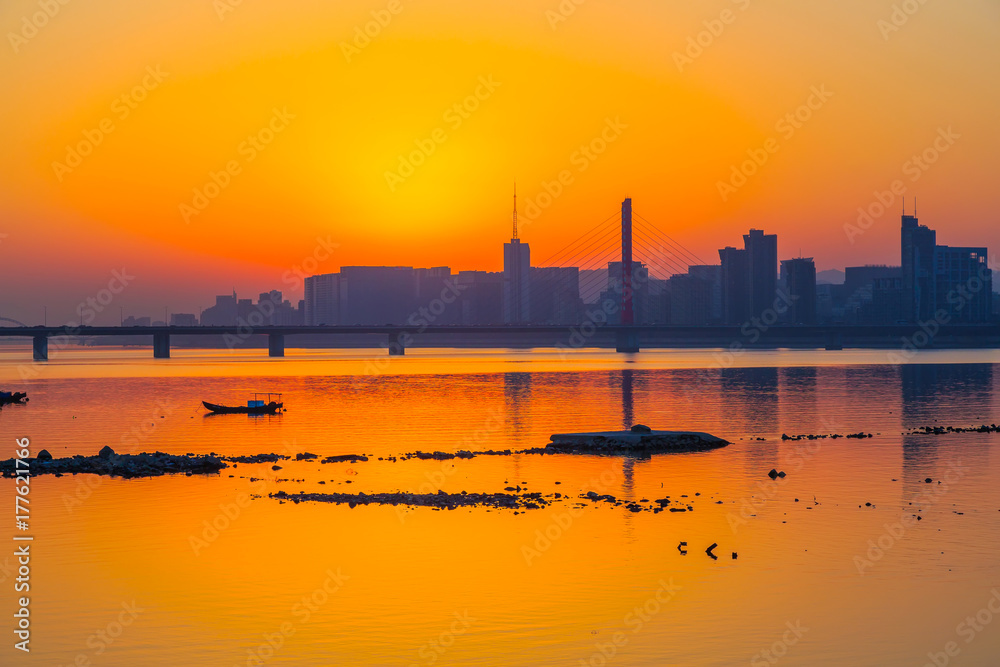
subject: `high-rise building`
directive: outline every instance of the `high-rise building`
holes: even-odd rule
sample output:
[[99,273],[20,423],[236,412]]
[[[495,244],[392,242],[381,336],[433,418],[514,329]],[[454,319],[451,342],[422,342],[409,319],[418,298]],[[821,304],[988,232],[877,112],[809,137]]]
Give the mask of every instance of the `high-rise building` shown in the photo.
[[782,261],[781,266],[782,281],[788,297],[789,304],[785,320],[791,324],[811,325],[816,323],[817,317],[816,290],[816,271],[815,264],[812,258],[796,258]]
[[748,259],[746,250],[732,247],[727,247],[719,250],[721,265],[722,303],[722,314],[723,322],[727,324],[742,324],[750,319],[750,288]]
[[510,243],[504,243],[503,300],[503,320],[505,324],[525,324],[531,321],[531,296],[530,251],[529,245],[518,238],[516,196],[515,191],[514,200],[513,223],[513,233]]
[[304,320],[306,325],[313,326],[325,325],[330,326],[339,324],[339,304],[340,290],[339,285],[340,273],[331,273],[306,277],[304,283]]
[[529,272],[530,276],[531,310],[531,322],[538,324],[575,324],[579,322],[582,305],[580,297],[580,277],[578,267],[532,267]]
[[846,267],[844,285],[846,293],[848,297],[859,290],[870,286],[877,281],[887,279],[901,278],[901,267],[897,266],[875,265],[863,265],[865,266]]
[[934,292],[935,318],[940,310],[944,310],[948,315],[951,323],[984,323],[992,320],[992,271],[988,268],[987,247],[962,247],[936,246],[934,254]]
[[728,247],[719,250],[721,263],[722,305],[722,320],[728,324],[741,324],[761,315],[766,310],[774,307],[777,294],[777,235],[767,235],[762,230],[752,229],[744,237],[744,249]]
[[722,296],[721,267],[717,265],[694,265],[689,267],[687,273],[673,275],[669,280],[669,324],[683,326],[717,324],[722,320]]
[[758,317],[766,310],[774,306],[777,293],[777,275],[778,267],[777,234],[766,235],[762,230],[751,229],[743,238],[746,251],[750,285],[750,317]]
[[845,268],[844,294],[841,306],[844,324],[885,325],[895,324],[906,320],[903,313],[904,301],[901,266],[867,265]]
[[436,325],[459,324],[461,320],[461,306],[457,305],[460,296],[453,280],[450,267],[445,266],[426,268],[414,268],[415,292],[415,302],[418,309],[422,307],[426,309],[420,316],[429,323]]
[[456,284],[461,291],[460,310],[460,323],[464,325],[494,325],[503,323],[503,274],[499,272],[473,271],[460,271],[455,278]]
[[707,311],[708,317],[707,323],[717,324],[722,321],[723,304],[722,297],[722,278],[721,265],[690,265],[687,274],[710,285],[709,299]]
[[903,313],[906,320],[912,322],[928,320],[933,316],[934,308],[933,270],[934,264],[934,251],[936,243],[936,232],[925,226],[919,225],[917,217],[903,214],[902,218],[901,237],[901,265],[903,284],[904,306]]
[[231,326],[235,325],[238,317],[237,298],[235,290],[232,295],[221,295],[216,297],[216,304],[204,310],[202,314],[201,321],[201,325],[227,326]]
[[992,273],[987,263],[988,249],[984,247],[953,247],[936,245],[936,232],[928,227],[920,225],[916,216],[903,214],[902,218],[901,237],[901,258],[904,319],[910,322],[923,322],[938,318],[943,313],[949,322],[962,323],[981,323],[991,321]]
[[339,285],[339,324],[344,325],[369,325],[404,324],[417,310],[414,268],[406,266],[341,266]]

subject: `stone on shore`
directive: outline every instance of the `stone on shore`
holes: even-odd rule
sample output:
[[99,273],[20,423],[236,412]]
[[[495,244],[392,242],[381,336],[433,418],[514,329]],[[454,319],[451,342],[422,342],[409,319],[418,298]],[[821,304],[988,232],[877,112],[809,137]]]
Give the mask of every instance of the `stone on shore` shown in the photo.
[[[217,473],[223,468],[228,467],[226,463],[214,456],[170,455],[161,452],[117,455],[106,445],[98,455],[87,457],[80,455],[57,459],[42,450],[31,465],[31,474],[35,476],[47,474],[57,475],[86,473],[126,478],[151,477],[170,473],[199,474],[210,474]],[[8,459],[0,462],[0,474],[4,477],[13,477],[16,473],[16,459]],[[41,457],[43,451],[49,458]]]
[[629,431],[553,434],[547,450],[563,453],[617,455],[647,457],[653,454],[702,451],[727,446],[729,442],[710,434],[690,431],[656,431],[637,424]]

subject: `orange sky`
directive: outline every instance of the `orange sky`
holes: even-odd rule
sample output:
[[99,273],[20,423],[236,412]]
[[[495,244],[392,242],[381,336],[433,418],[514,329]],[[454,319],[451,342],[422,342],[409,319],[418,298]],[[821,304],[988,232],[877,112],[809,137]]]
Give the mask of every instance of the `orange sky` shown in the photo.
[[[246,297],[276,286],[297,300],[301,291],[283,277],[316,251],[318,237],[338,246],[319,271],[357,263],[499,269],[509,229],[512,182],[517,179],[522,213],[565,170],[563,191],[522,230],[535,259],[545,259],[612,213],[630,195],[636,211],[709,262],[751,226],[779,233],[779,256],[814,256],[820,269],[867,263],[898,263],[898,201],[853,244],[843,228],[898,178],[920,201],[920,221],[938,229],[941,244],[1000,246],[990,187],[1000,141],[997,126],[1000,4],[983,0],[925,4],[911,16],[894,16],[891,1],[722,0],[694,3],[585,1],[563,17],[558,0],[514,0],[470,3],[451,0],[241,2],[233,8],[227,0],[68,3],[48,18],[34,1],[11,0],[0,7],[6,45],[0,49],[0,272],[5,287],[0,314],[35,324],[48,304],[50,324],[72,316],[74,305],[107,284],[113,269],[124,267],[137,277],[100,321],[117,321],[119,305],[130,315],[195,312],[234,287]],[[718,186],[753,150],[759,158],[770,145],[767,161],[742,186],[723,197]],[[926,171],[906,164],[948,128],[958,136]],[[777,122],[809,101],[815,89],[832,92],[798,126]],[[578,151],[618,119],[612,142],[591,160]],[[418,147],[435,146],[411,172],[399,178],[400,158]],[[224,185],[209,201],[196,198],[214,174]],[[379,17],[383,24],[366,45],[355,32]],[[678,58],[699,36],[703,47]],[[465,100],[469,111],[448,111]]]

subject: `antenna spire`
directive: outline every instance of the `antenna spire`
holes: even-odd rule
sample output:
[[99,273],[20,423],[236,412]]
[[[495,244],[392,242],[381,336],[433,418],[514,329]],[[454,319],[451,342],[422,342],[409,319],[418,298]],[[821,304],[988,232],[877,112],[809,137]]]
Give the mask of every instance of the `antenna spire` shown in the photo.
[[512,240],[518,240],[517,216],[516,195],[516,181],[514,187],[514,196],[513,219],[513,233]]

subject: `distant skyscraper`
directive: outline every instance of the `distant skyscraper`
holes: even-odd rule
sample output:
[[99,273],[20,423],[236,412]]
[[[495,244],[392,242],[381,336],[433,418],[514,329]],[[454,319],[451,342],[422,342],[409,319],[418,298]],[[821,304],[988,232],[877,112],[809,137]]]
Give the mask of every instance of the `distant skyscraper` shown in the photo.
[[503,301],[503,319],[505,324],[524,324],[530,322],[530,291],[531,287],[530,264],[530,249],[528,244],[524,243],[518,238],[516,196],[516,191],[514,195],[513,230],[511,242],[504,244]]
[[331,326],[339,324],[339,298],[340,294],[339,281],[340,277],[339,273],[331,273],[306,277],[304,283],[304,292],[305,324],[310,326],[327,325]]
[[984,323],[992,320],[992,273],[987,264],[987,247],[962,247],[936,246],[934,254],[934,311],[935,315],[942,310],[947,313],[952,323]]
[[750,311],[751,317],[758,317],[766,310],[773,307],[776,296],[778,263],[777,244],[777,235],[766,235],[760,230],[752,229],[743,237],[747,256],[750,285]]
[[415,270],[408,266],[345,266],[340,269],[339,324],[344,325],[369,325],[404,324],[417,310]]
[[216,297],[216,304],[204,310],[202,314],[201,321],[201,325],[231,326],[235,324],[238,316],[237,301],[235,290],[232,295],[221,295]]
[[578,267],[531,267],[530,271],[531,299],[531,322],[539,324],[575,324],[579,322],[582,303],[580,296],[580,280]]
[[692,265],[688,267],[688,275],[706,283],[710,286],[710,300],[708,304],[708,317],[707,321],[702,323],[719,323],[722,319],[722,279],[721,267],[717,265]]
[[843,295],[846,301],[843,305],[844,322],[850,324],[881,325],[896,324],[905,320],[903,312],[904,305],[901,266],[867,265],[856,267],[846,267]]
[[790,303],[786,319],[791,324],[801,324],[808,325],[815,324],[817,315],[816,302],[816,271],[815,264],[812,258],[797,258],[781,261],[781,270],[784,284],[788,294]]
[[499,272],[471,271],[460,271],[454,280],[462,291],[460,323],[464,325],[494,325],[503,323],[503,274]]
[[727,247],[719,250],[721,265],[722,299],[722,313],[724,324],[741,324],[749,320],[750,312],[750,292],[749,269],[746,250],[731,247]]
[[991,320],[992,273],[987,264],[988,249],[984,247],[953,247],[936,245],[936,232],[928,227],[920,225],[916,216],[903,214],[902,218],[901,237],[901,253],[904,319],[911,322],[923,322],[936,319],[942,311],[950,323],[983,323]]
[[917,217],[903,214],[902,218],[901,239],[901,264],[903,283],[904,305],[903,313],[906,320],[912,322],[931,319],[934,311],[934,251],[936,243],[936,232],[925,226],[919,225]]

